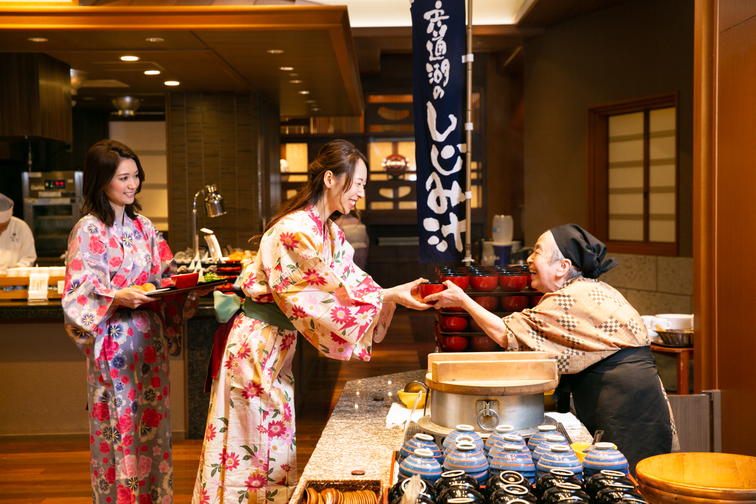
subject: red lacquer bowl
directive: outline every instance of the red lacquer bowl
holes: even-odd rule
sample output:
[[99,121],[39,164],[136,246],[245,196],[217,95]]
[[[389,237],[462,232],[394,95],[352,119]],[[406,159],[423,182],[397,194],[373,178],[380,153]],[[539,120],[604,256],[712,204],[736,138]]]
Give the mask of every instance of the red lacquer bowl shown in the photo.
[[527,286],[528,282],[528,274],[507,274],[499,276],[499,284],[502,289],[509,292],[513,292],[522,291]]
[[464,351],[467,347],[469,342],[467,337],[459,336],[443,336],[441,340],[441,344],[444,350],[451,352],[459,352]]
[[501,299],[502,306],[505,311],[512,312],[518,312],[528,307],[528,296],[508,296]]
[[497,287],[498,283],[498,275],[488,275],[484,276],[470,276],[470,284],[475,291],[493,291]]
[[[423,299],[428,296],[442,291],[447,288],[441,283],[433,282],[426,282],[418,285],[420,295]],[[434,304],[437,302],[435,301],[427,303],[430,304]]]
[[468,324],[468,319],[464,317],[450,316],[440,315],[439,322],[441,329],[447,332],[462,332],[467,328]]
[[498,344],[492,339],[489,336],[485,335],[483,336],[474,336],[470,338],[470,343],[472,350],[482,352],[489,352],[500,348]]
[[470,277],[466,275],[446,275],[441,278],[442,282],[448,280],[455,284],[463,290],[467,289],[470,283]]
[[498,297],[494,296],[481,296],[477,297],[473,297],[473,300],[479,304],[484,308],[489,311],[493,312],[497,309],[499,305],[499,301]]

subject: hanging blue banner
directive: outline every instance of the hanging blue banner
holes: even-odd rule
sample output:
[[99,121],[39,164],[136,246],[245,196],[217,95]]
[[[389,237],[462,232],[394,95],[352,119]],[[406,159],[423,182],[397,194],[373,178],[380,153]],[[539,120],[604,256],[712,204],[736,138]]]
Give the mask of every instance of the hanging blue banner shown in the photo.
[[413,0],[411,6],[413,47],[413,92],[415,147],[415,156],[417,168],[417,207],[420,242],[420,259],[421,263],[458,262],[463,258],[465,224],[465,183],[464,154],[465,132],[464,123],[466,67],[462,60],[465,51],[465,2],[461,0]]

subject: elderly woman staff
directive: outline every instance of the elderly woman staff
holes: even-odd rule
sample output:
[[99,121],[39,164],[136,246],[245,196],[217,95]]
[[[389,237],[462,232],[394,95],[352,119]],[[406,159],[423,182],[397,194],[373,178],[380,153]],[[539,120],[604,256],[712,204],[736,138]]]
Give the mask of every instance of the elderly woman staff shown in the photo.
[[604,430],[604,440],[614,442],[629,460],[631,472],[639,460],[653,455],[670,452],[677,443],[672,415],[650,351],[650,340],[639,314],[618,291],[596,278],[618,264],[614,258],[604,261],[607,249],[605,245],[577,225],[569,224],[554,228],[540,236],[528,264],[533,275],[532,286],[545,294],[537,307],[501,318],[485,310],[451,282],[446,282],[447,290],[424,298],[425,303],[437,300],[436,309],[455,306],[462,306],[492,339],[508,350],[528,350],[543,351],[556,360],[561,380],[555,396],[572,396],[577,416],[592,434],[599,429]]

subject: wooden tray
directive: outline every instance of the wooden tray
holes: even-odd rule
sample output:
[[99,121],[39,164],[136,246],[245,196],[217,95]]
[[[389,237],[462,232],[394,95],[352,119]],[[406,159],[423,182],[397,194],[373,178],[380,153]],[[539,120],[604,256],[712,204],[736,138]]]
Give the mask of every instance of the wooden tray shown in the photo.
[[203,283],[198,283],[196,286],[179,289],[172,287],[158,289],[145,293],[147,296],[159,298],[164,296],[204,289],[210,287],[216,287],[230,282],[224,279]]

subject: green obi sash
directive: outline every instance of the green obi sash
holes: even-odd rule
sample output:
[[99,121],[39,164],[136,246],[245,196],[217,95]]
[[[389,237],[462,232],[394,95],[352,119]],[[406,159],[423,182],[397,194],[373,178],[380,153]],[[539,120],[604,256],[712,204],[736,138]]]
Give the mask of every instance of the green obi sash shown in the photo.
[[214,291],[213,295],[216,318],[220,323],[228,322],[240,309],[244,312],[245,316],[261,321],[270,325],[282,328],[288,330],[297,330],[292,323],[275,303],[257,303],[246,297],[243,302],[236,294],[224,294],[218,291]]

